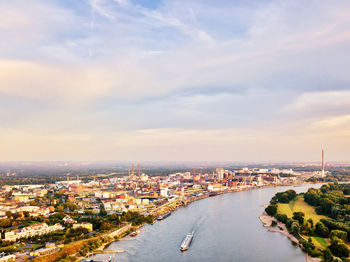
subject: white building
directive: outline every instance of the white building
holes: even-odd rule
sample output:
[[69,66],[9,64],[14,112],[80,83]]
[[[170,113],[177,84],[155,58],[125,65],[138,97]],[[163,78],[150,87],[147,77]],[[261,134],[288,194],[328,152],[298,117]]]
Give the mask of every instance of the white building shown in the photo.
[[160,195],[164,197],[168,197],[169,195],[169,191],[168,187],[164,187],[166,188],[161,188],[160,191]]
[[41,223],[39,224],[35,224],[24,228],[11,231],[5,233],[5,237],[4,240],[7,241],[15,241],[22,238],[26,238],[34,236],[44,235],[53,232],[61,230],[65,229],[64,228],[61,224],[56,224],[52,226],[49,226],[45,223]]

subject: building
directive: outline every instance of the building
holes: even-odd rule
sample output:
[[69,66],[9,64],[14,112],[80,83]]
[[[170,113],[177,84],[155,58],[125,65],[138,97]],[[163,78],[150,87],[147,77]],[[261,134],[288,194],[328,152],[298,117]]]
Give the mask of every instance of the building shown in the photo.
[[224,169],[222,168],[216,168],[217,177],[219,181],[222,181],[224,177]]
[[0,258],[0,262],[14,262],[16,259],[15,255],[9,255],[1,257]]
[[77,221],[73,219],[68,215],[67,215],[63,218],[63,222],[67,224],[73,224],[77,222]]
[[21,202],[25,203],[29,202],[30,198],[29,200],[29,195],[16,195],[15,194],[14,199],[16,202]]
[[93,226],[92,224],[87,222],[85,222],[81,223],[73,224],[73,229],[82,228],[86,228],[89,232],[93,231]]
[[49,255],[55,253],[58,249],[59,248],[54,245],[52,246],[51,246],[43,248],[38,249],[32,252],[30,252],[30,257],[36,257],[40,256]]
[[35,224],[30,226],[15,230],[10,231],[5,233],[5,237],[4,240],[7,241],[15,241],[22,238],[26,238],[30,237],[43,235],[51,233],[57,231],[62,230],[65,228],[60,224],[58,223],[52,226],[49,226],[45,223],[38,223],[40,224]]
[[85,187],[83,186],[85,185],[79,184],[70,184],[68,188],[68,191],[71,192],[77,193],[81,193],[83,192]]
[[169,195],[169,190],[166,186],[165,188],[161,188],[160,191],[160,195],[164,197],[168,197]]

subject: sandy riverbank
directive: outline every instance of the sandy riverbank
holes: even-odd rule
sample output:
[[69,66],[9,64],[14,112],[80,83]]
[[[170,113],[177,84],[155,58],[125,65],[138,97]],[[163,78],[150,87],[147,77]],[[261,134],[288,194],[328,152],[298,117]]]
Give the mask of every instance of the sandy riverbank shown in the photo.
[[[285,225],[273,217],[270,216],[265,213],[267,212],[265,212],[259,217],[264,227],[271,227],[272,220],[273,222],[274,220],[277,224],[276,226],[268,229],[269,232],[278,232],[286,236],[294,243],[300,246],[301,248],[301,245],[298,240],[298,239],[293,236],[293,235],[289,233]],[[317,258],[314,258],[306,254],[305,255],[305,261],[308,262],[321,262],[321,259]]]

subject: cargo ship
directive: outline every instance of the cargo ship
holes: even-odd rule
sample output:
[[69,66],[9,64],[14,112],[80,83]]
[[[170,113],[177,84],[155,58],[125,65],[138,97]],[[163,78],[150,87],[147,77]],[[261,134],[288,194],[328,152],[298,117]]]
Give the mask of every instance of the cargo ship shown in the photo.
[[157,217],[157,220],[162,220],[166,218],[171,215],[171,212],[168,212],[164,214]]
[[188,233],[182,242],[180,247],[181,251],[185,251],[188,250],[189,247],[192,241],[194,233],[192,232],[190,233]]

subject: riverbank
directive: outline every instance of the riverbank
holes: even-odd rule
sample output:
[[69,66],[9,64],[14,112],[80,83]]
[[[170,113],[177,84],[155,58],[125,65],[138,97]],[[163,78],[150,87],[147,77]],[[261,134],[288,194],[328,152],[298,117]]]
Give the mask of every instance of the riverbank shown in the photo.
[[[186,206],[194,202],[210,197],[214,197],[218,195],[227,194],[227,193],[240,192],[258,189],[276,187],[299,186],[300,186],[304,185],[309,183],[304,183],[302,184],[282,184],[276,185],[272,184],[259,186],[253,186],[238,188],[231,188],[219,191],[209,192],[204,192],[197,196],[193,196],[188,198],[176,199],[163,205],[159,207],[155,210],[151,212],[152,217],[155,219],[159,216],[164,214],[168,212],[175,212],[178,208]],[[215,196],[213,196],[210,194],[215,193]]]
[[87,255],[78,259],[77,261],[86,261],[92,255],[102,253],[121,253],[125,251],[123,250],[110,250],[112,251],[104,250],[112,243],[118,241],[118,238],[122,238],[128,235],[128,234],[131,229],[135,230],[139,230],[144,224],[137,226],[132,226],[132,224],[129,224],[119,229],[112,232],[107,233],[103,236],[101,237],[106,237],[110,238],[110,240],[106,242],[105,242],[98,248],[93,251]]
[[[301,248],[302,248],[302,246],[299,242],[297,238],[291,234],[290,234],[285,225],[273,217],[268,215],[265,211],[259,218],[263,224],[264,227],[271,227],[267,230],[270,232],[278,232],[288,237],[292,242],[296,244]],[[307,254],[305,254],[305,261],[308,262],[319,262],[323,261],[321,259],[312,257]],[[276,224],[273,228],[272,224],[273,220]]]

